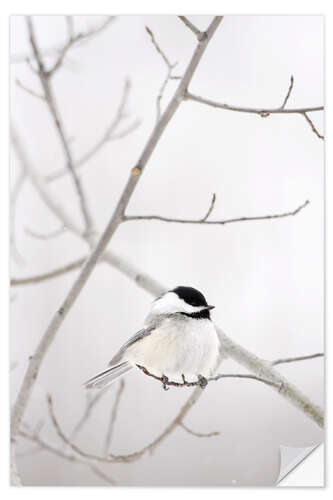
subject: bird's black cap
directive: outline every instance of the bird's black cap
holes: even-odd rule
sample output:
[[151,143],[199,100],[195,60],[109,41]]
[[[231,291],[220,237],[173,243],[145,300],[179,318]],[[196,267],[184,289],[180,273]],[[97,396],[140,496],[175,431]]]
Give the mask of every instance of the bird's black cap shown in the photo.
[[192,306],[199,307],[208,306],[207,302],[203,294],[195,288],[183,286],[179,286],[170,291],[172,291],[177,294],[179,298],[184,300],[184,301]]

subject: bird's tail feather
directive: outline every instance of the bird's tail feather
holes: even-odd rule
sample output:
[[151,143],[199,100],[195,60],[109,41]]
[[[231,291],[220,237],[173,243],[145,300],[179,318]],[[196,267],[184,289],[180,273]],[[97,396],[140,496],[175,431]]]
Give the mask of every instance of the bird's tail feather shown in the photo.
[[127,362],[122,362],[124,363],[119,364],[108,369],[98,374],[92,378],[87,381],[84,385],[87,389],[94,388],[101,388],[106,386],[112,383],[117,379],[122,376],[133,368],[131,364]]

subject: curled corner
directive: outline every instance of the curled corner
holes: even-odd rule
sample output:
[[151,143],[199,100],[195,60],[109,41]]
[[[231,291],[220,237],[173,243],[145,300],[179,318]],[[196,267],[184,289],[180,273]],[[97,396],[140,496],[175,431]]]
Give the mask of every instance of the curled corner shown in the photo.
[[322,443],[317,444],[309,447],[292,447],[284,446],[280,445],[280,472],[275,484],[277,485],[293,470]]

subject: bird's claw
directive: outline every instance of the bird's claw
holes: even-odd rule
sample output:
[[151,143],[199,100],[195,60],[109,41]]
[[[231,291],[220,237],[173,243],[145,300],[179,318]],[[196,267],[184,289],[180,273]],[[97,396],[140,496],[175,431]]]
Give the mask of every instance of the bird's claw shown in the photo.
[[199,386],[200,386],[202,390],[203,389],[207,386],[208,382],[206,378],[200,375],[198,375],[198,380]]
[[162,376],[162,386],[165,391],[169,390],[169,386],[168,388],[167,384],[169,380],[167,376],[163,375]]

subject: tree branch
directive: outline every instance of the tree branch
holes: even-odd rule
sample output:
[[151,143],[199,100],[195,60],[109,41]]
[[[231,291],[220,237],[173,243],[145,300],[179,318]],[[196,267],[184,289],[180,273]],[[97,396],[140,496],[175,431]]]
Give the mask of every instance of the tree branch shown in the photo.
[[312,130],[318,138],[324,140],[324,136],[319,133],[315,126],[313,122],[309,117],[307,114],[307,112],[303,112],[302,114],[307,122],[310,126]]
[[156,122],[158,122],[161,116],[161,101],[166,87],[169,80],[174,79],[179,77],[173,77],[172,72],[177,63],[171,63],[165,54],[160,47],[155,38],[153,33],[147,25],[146,30],[150,36],[152,43],[157,51],[161,56],[163,60],[167,67],[167,73],[165,78],[160,88],[158,95],[156,99]]
[[184,16],[178,16],[178,17],[185,25],[187,27],[192,31],[198,40],[199,41],[203,38],[204,34],[204,33],[199,30],[194,24],[190,22],[188,18]]
[[325,138],[317,130],[312,121],[306,113],[325,110],[323,106],[312,107],[294,108],[286,109],[285,106],[290,96],[293,86],[293,77],[291,77],[291,83],[284,101],[281,107],[275,108],[255,108],[243,107],[221,103],[198,96],[187,91],[184,97],[185,99],[204,104],[217,108],[231,111],[255,114],[265,118],[272,114],[301,114],[306,120],[315,134],[321,139]]
[[78,269],[82,266],[85,261],[87,257],[83,257],[76,260],[66,265],[49,272],[37,275],[30,276],[22,278],[12,278],[10,281],[11,286],[19,286],[23,285],[39,283],[65,274],[73,270]]
[[190,382],[185,379],[184,374],[182,377],[184,382],[179,382],[171,381],[166,377],[160,377],[153,374],[148,371],[145,367],[140,365],[136,365],[144,374],[157,380],[161,382],[164,390],[171,386],[176,387],[198,387],[205,388],[208,383],[212,381],[217,381],[223,378],[243,378],[249,379],[256,380],[271,386],[280,388],[281,384],[275,382],[268,379],[253,375],[247,374],[219,374],[215,376],[204,379],[205,381],[204,386],[201,382],[202,378],[195,381]]
[[216,436],[220,435],[220,432],[216,431],[211,432],[207,433],[201,433],[194,431],[188,427],[187,427],[183,422],[179,424],[185,431],[194,436],[199,437],[205,437],[205,438],[209,437]]
[[258,216],[250,217],[244,217],[228,219],[216,220],[207,220],[207,218],[211,213],[213,209],[215,201],[211,205],[207,213],[203,218],[199,219],[184,219],[164,217],[156,215],[140,215],[136,216],[130,215],[125,215],[123,219],[124,221],[147,220],[155,220],[165,222],[176,223],[195,224],[218,225],[225,225],[230,223],[251,221],[262,220],[266,220],[286,217],[293,216],[299,213],[304,207],[310,203],[307,199],[302,205],[298,206],[295,210],[279,214]]
[[30,95],[39,99],[44,100],[46,100],[45,99],[44,95],[38,93],[24,85],[20,80],[16,78],[16,82],[17,86]]
[[245,113],[256,114],[260,116],[264,115],[264,117],[271,114],[301,114],[309,112],[321,111],[325,110],[323,106],[310,107],[296,108],[292,108],[286,109],[281,107],[275,108],[257,108],[243,107],[221,103],[198,96],[193,94],[187,91],[185,97],[184,95],[185,100],[188,100],[204,104],[213,107],[230,111],[241,112]]
[[52,69],[48,71],[45,70],[45,66],[42,60],[41,54],[38,47],[34,29],[31,18],[27,16],[27,24],[29,32],[31,45],[36,59],[38,63],[38,74],[44,93],[44,97],[58,134],[67,163],[67,167],[73,180],[74,186],[78,196],[81,210],[85,225],[85,230],[88,234],[92,232],[93,227],[92,220],[87,204],[86,198],[84,192],[80,179],[76,172],[72,155],[66,135],[53,90],[50,79],[54,73],[61,65],[64,57],[70,45],[71,39],[61,52],[58,59]]
[[49,240],[57,237],[61,235],[66,231],[66,227],[62,224],[61,227],[55,230],[48,233],[42,233],[34,231],[27,227],[25,229],[25,233],[30,236],[37,239],[42,240],[48,241]]
[[281,364],[294,362],[299,361],[307,360],[325,356],[324,355],[324,353],[315,353],[317,354],[306,355],[308,356],[303,356],[288,358],[280,358],[275,360],[271,362],[271,365],[274,366]]
[[294,79],[293,75],[291,75],[290,82],[290,84],[286,95],[284,99],[283,103],[281,107],[281,109],[284,109],[287,103],[292,91],[294,83]]

